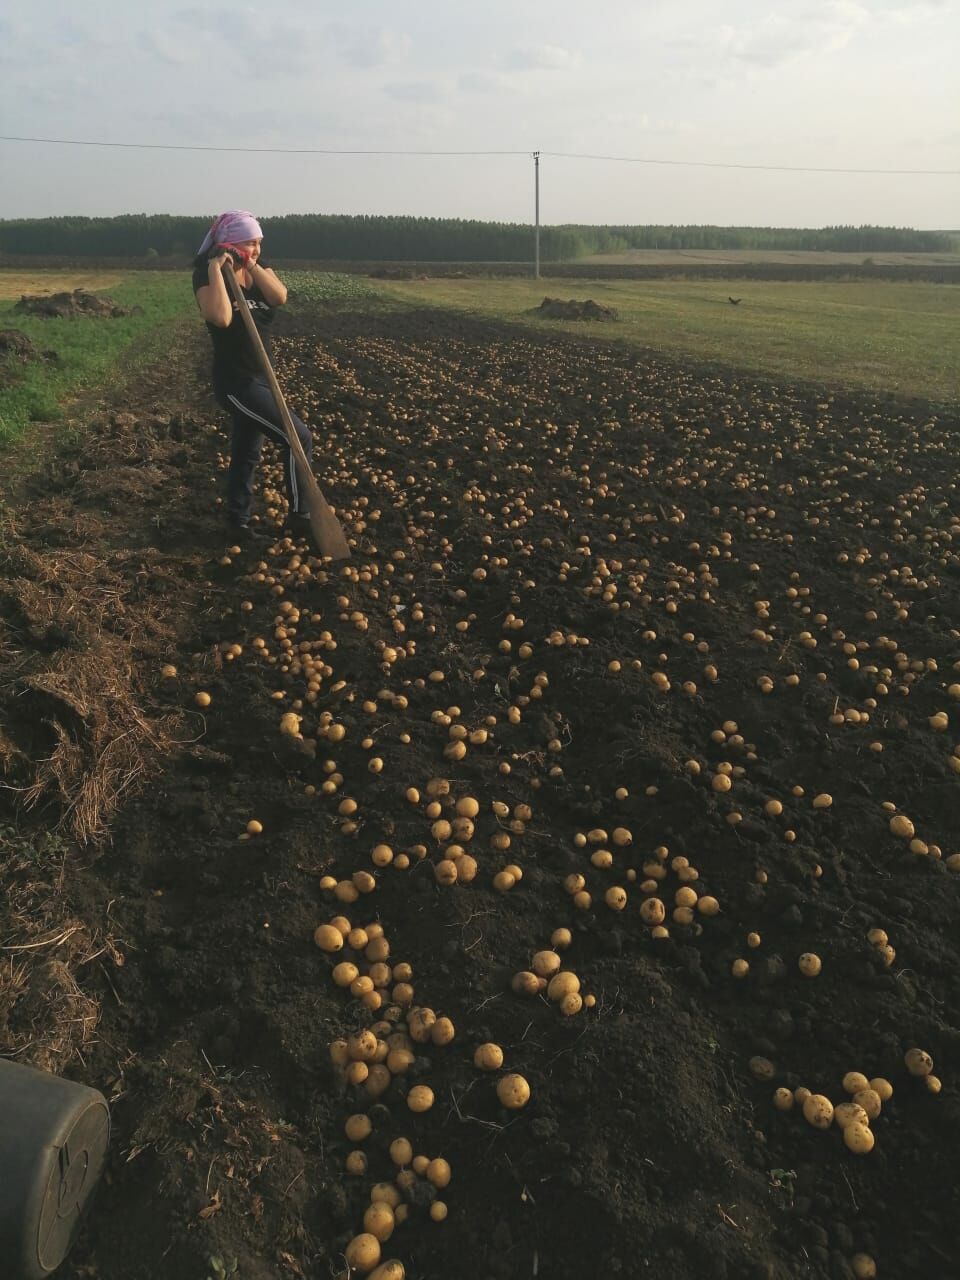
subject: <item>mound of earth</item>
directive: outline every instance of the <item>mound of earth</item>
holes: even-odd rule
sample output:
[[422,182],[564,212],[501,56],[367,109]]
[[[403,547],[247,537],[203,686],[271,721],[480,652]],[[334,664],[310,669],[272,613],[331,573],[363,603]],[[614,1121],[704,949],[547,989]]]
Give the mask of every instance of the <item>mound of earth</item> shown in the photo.
[[384,267],[373,270],[370,274],[371,278],[378,279],[406,281],[412,280],[417,278],[417,274],[413,269],[406,267],[401,267],[393,268]]
[[107,297],[101,297],[82,289],[77,289],[71,292],[63,292],[50,295],[23,295],[13,310],[26,314],[46,317],[73,318],[84,316],[115,318],[142,313],[140,308],[123,307]]
[[39,351],[27,335],[16,329],[1,329],[0,334],[0,387],[16,382],[19,375],[15,371],[17,365],[21,366],[40,360],[56,363],[60,358],[54,350]]
[[572,299],[566,300],[545,297],[539,307],[535,309],[535,314],[553,319],[596,320],[615,320],[619,317],[614,309],[598,303],[591,299],[583,300]]

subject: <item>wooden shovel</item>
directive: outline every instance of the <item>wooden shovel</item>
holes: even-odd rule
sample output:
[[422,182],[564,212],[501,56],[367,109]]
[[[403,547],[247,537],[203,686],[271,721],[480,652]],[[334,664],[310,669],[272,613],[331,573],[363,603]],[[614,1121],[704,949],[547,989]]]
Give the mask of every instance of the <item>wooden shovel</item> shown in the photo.
[[350,558],[351,551],[342,527],[333,510],[324,498],[299,439],[274,371],[234,271],[230,269],[223,272],[233,297],[270,387],[294,457],[297,470],[305,493],[311,530],[321,555],[336,559]]

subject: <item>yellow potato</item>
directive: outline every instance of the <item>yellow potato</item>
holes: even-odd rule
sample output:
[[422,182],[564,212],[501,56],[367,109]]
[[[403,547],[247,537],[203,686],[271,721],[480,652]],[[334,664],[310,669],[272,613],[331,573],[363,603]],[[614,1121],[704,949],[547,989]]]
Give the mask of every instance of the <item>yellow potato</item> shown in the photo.
[[[405,1268],[399,1260],[393,1259],[380,1263],[369,1275],[369,1280],[405,1280]],[[401,1220],[398,1213],[396,1220],[399,1224]],[[403,1206],[405,1211],[407,1206]]]
[[363,1217],[363,1224],[365,1231],[374,1236],[379,1243],[383,1243],[392,1235],[395,1225],[395,1220],[392,1208],[387,1204],[382,1201],[368,1205]]
[[843,1131],[845,1145],[855,1154],[865,1154],[870,1152],[876,1143],[873,1133],[867,1125],[854,1121],[846,1126]]
[[527,1104],[531,1095],[529,1084],[523,1076],[512,1072],[499,1080],[496,1089],[498,1098],[502,1105],[508,1109],[519,1110]]
[[433,1106],[434,1100],[433,1090],[423,1085],[417,1085],[412,1088],[407,1096],[407,1105],[410,1110],[417,1113],[425,1112]]
[[904,1061],[908,1071],[912,1075],[918,1077],[929,1075],[933,1069],[933,1058],[925,1051],[918,1048],[911,1048],[904,1056]]
[[800,956],[798,963],[799,970],[804,976],[812,978],[816,977],[820,974],[822,967],[822,962],[819,957],[814,953],[805,953]]
[[314,942],[319,948],[331,953],[342,949],[344,942],[343,934],[334,926],[329,924],[319,925],[314,934]]
[[488,1042],[478,1046],[474,1053],[474,1064],[478,1069],[488,1071],[499,1070],[503,1063],[503,1049],[495,1043]]
[[362,1233],[351,1240],[345,1249],[345,1256],[349,1266],[364,1274],[370,1272],[380,1260],[381,1253],[380,1243],[375,1236],[369,1233]]
[[812,1094],[803,1102],[803,1110],[804,1118],[814,1127],[821,1129],[828,1129],[833,1122],[834,1108],[830,1100],[823,1095]]

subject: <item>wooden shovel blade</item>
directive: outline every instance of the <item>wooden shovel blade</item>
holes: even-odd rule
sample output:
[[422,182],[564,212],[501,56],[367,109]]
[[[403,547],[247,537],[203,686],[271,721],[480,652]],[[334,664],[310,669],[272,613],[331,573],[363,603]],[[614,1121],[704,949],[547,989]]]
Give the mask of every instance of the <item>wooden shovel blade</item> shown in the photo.
[[352,553],[342,527],[333,510],[323,496],[311,471],[306,487],[306,494],[311,530],[317,546],[321,554],[336,560],[349,558]]

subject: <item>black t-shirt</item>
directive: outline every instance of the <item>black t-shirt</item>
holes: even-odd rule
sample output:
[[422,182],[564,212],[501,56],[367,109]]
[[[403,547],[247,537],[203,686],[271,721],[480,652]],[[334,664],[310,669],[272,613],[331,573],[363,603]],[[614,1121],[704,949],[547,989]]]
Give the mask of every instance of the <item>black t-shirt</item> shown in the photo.
[[[262,369],[255,350],[237,310],[237,304],[225,283],[233,306],[234,316],[229,326],[224,328],[206,322],[213,346],[213,378],[216,385],[223,387],[241,386],[262,374]],[[275,309],[268,304],[258,286],[254,285],[249,290],[240,286],[268,354],[270,354],[269,326],[273,323]],[[195,295],[200,287],[210,284],[207,263],[200,263],[194,267],[192,284]],[[258,265],[266,268],[269,264],[261,258]]]

